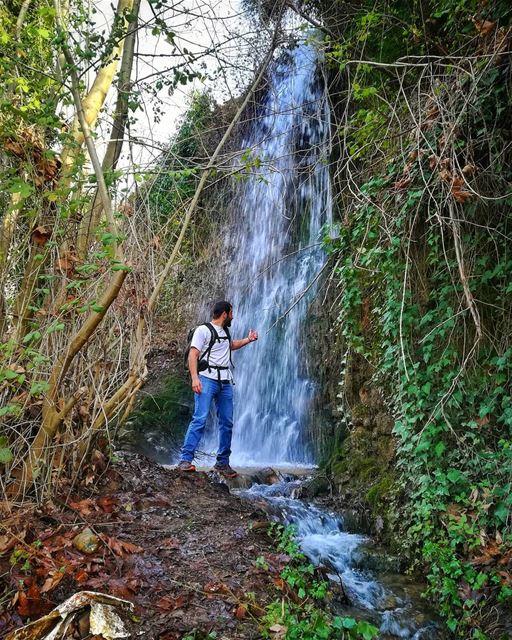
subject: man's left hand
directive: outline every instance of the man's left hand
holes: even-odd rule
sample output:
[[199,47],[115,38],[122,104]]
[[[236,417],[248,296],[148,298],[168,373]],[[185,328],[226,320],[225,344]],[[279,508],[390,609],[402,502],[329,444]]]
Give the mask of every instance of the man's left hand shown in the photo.
[[251,329],[248,334],[248,338],[250,342],[256,341],[258,338],[258,333],[254,330]]

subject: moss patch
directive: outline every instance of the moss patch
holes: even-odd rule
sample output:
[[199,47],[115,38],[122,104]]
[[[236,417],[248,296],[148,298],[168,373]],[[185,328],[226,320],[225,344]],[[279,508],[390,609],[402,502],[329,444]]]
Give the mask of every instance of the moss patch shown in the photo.
[[[358,425],[354,426],[332,454],[325,467],[331,483],[334,487],[344,508],[353,508],[366,514],[375,524],[375,531],[387,541],[391,541],[391,537],[393,514],[390,506],[398,490],[393,466],[394,452],[394,442],[387,429],[382,428],[380,416],[388,420],[388,415],[375,413],[365,428],[357,419]],[[363,415],[368,416],[371,412],[362,402],[354,409],[359,419]]]
[[141,397],[138,405],[123,430],[119,435],[119,444],[123,447],[143,453],[152,459],[162,463],[170,463],[181,444],[185,432],[193,412],[193,397],[189,386],[184,379],[172,373],[163,380],[162,384],[155,393]]

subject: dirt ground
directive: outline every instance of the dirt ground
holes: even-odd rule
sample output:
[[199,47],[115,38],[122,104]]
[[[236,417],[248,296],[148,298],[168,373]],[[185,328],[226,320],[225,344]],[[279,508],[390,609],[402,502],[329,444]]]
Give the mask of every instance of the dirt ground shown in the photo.
[[[29,505],[11,514],[3,514],[0,533],[0,637],[31,620],[39,618],[77,591],[91,590],[110,594],[134,602],[135,610],[131,620],[132,637],[167,640],[179,639],[191,634],[193,638],[248,639],[261,637],[257,619],[263,615],[265,605],[280,595],[273,581],[289,558],[275,552],[267,532],[266,514],[256,506],[230,494],[228,488],[205,473],[186,474],[163,468],[141,456],[124,453],[119,462],[103,470],[101,479],[95,486],[81,487],[70,495],[63,494],[39,508]],[[82,625],[66,637],[93,638]],[[80,549],[76,536],[85,530],[86,548]],[[257,560],[262,555],[270,570],[260,569]]]

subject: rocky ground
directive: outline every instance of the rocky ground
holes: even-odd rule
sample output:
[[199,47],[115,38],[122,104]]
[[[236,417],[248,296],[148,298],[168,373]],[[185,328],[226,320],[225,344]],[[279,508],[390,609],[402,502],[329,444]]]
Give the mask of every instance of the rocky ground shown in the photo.
[[[227,487],[205,473],[185,474],[163,468],[141,456],[124,454],[119,462],[104,469],[99,483],[66,493],[40,507],[28,505],[14,512],[3,514],[0,535],[0,636],[44,615],[78,591],[89,590],[113,595],[134,603],[134,610],[127,622],[132,637],[167,640],[182,638],[250,639],[260,637],[258,619],[263,615],[265,605],[280,594],[273,581],[287,561],[287,557],[276,553],[267,534],[268,523],[263,511],[229,493]],[[73,623],[64,637],[93,638],[82,615],[82,623]]]

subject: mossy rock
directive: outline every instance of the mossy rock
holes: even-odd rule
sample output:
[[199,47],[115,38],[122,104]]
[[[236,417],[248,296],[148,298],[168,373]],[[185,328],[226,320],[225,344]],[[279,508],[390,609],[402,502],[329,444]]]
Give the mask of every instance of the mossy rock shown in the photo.
[[366,493],[366,500],[374,510],[382,503],[384,499],[388,497],[392,493],[395,482],[393,475],[389,473],[385,473],[376,484],[373,485]]
[[158,391],[141,399],[122,432],[118,435],[118,445],[123,448],[140,452],[161,463],[169,463],[179,449],[193,412],[193,396],[188,383],[177,375],[171,375],[164,379]]

